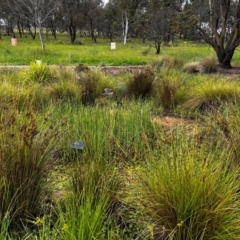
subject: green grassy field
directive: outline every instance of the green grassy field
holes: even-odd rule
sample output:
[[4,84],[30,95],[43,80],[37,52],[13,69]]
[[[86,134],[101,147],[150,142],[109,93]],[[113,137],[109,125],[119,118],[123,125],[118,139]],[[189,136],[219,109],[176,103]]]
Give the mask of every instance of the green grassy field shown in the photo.
[[[55,41],[50,35],[49,40],[45,39],[46,47],[46,51],[42,53],[40,46],[38,35],[34,41],[29,35],[27,38],[18,38],[18,46],[11,46],[11,38],[8,36],[3,36],[0,42],[0,64],[5,65],[28,65],[32,60],[40,59],[48,64],[73,65],[81,63],[92,66],[107,65],[123,66],[128,65],[144,65],[153,61],[158,57],[155,53],[155,50],[153,42],[146,42],[146,44],[142,44],[140,40],[132,39],[128,40],[127,45],[123,46],[120,41],[116,41],[117,46],[115,50],[111,50],[109,40],[99,38],[97,43],[92,43],[89,37],[79,38],[74,45],[70,45],[68,36],[65,34],[59,34]],[[161,55],[168,55],[181,58],[184,62],[197,61],[214,53],[213,49],[209,46],[203,43],[187,42],[177,40],[174,44],[174,46],[162,46]],[[237,48],[233,61],[233,64],[240,64],[240,54]]]

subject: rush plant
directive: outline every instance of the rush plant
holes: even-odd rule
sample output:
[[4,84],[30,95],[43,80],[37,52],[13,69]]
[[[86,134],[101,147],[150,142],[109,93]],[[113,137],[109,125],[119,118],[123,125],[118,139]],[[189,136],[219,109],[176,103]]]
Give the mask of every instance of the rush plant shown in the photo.
[[50,165],[50,159],[53,153],[55,141],[59,134],[54,125],[48,125],[48,116],[42,122],[38,122],[37,114],[30,108],[22,113],[20,113],[16,110],[7,108],[1,108],[1,115],[0,119],[1,123],[0,148],[0,180],[1,184],[0,195],[0,210],[2,219],[7,214],[9,214],[11,221],[11,225],[18,226],[28,218],[35,216],[39,212],[41,204],[41,200],[43,192],[46,188],[46,181]]

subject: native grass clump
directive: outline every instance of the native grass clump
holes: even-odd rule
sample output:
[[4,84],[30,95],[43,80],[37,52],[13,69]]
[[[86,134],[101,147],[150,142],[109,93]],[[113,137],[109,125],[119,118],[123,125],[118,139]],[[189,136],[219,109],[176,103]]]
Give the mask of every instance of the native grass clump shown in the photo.
[[58,67],[53,71],[54,81],[50,84],[48,84],[47,91],[51,100],[59,101],[68,100],[80,101],[81,99],[81,87],[78,81],[74,72],[70,69],[62,67]]
[[177,135],[175,140],[172,142],[173,146],[166,147],[161,154],[154,154],[151,158],[147,159],[145,163],[135,171],[134,182],[130,194],[134,194],[132,200],[136,204],[140,203],[139,207],[146,212],[146,215],[151,219],[146,227],[145,236],[152,236],[153,239],[220,239],[237,239],[239,236],[239,197],[238,193],[239,185],[239,181],[237,177],[238,168],[230,170],[229,156],[226,151],[218,148],[210,152],[203,145],[199,148],[185,142],[186,136],[180,142]]
[[113,84],[111,80],[105,75],[101,72],[96,70],[92,70],[90,71],[84,72],[81,76],[79,80],[79,83],[82,89],[82,94],[81,99],[83,104],[85,105],[94,104],[96,99],[102,96],[106,92],[107,94],[107,90],[112,91],[113,87]]
[[201,62],[191,62],[184,64],[183,69],[182,67],[183,72],[192,73],[196,73],[200,72],[201,66]]
[[49,82],[52,78],[52,70],[47,65],[47,64],[41,61],[39,62],[35,61],[31,61],[29,69],[28,67],[21,70],[19,74],[19,82],[24,84],[39,83],[43,84]]
[[239,102],[240,86],[238,82],[233,80],[229,81],[223,78],[213,78],[215,77],[207,79],[203,77],[194,87],[193,85],[187,94],[188,100],[182,105],[186,108],[205,110],[213,110],[218,108],[225,103],[229,103],[231,102],[235,103]]
[[239,152],[238,150],[240,146],[239,145],[240,133],[239,129],[240,124],[239,113],[239,109],[237,104],[229,103],[224,107],[226,108],[221,108],[216,111],[214,115],[210,115],[208,116],[209,120],[207,121],[212,122],[211,127],[215,132],[219,132],[219,137],[225,140],[225,142],[224,147],[229,150],[228,151],[232,153],[232,166],[235,167],[239,167],[240,161],[240,157]]
[[[0,173],[0,239],[108,239],[177,239],[236,239],[240,238],[239,225],[239,133],[238,104],[239,86],[237,78],[228,79],[202,74],[195,75],[164,67],[158,72],[148,68],[138,72],[127,71],[116,76],[110,76],[97,70],[90,70],[78,76],[71,69],[59,68],[53,69],[50,80],[33,82],[29,85],[19,81],[18,72],[3,71],[1,76],[0,107]],[[80,142],[81,149],[76,148]],[[132,81],[132,85],[127,84]]]
[[64,239],[106,239],[109,234],[108,231],[111,231],[108,225],[112,217],[111,213],[116,201],[115,196],[118,190],[120,181],[117,172],[117,168],[108,168],[111,166],[100,160],[90,162],[84,165],[82,164],[76,168],[70,182],[70,188],[71,194],[69,194],[59,212],[60,224],[62,226]]
[[184,82],[183,80],[184,76],[175,70],[166,69],[162,71],[156,76],[154,83],[154,96],[157,102],[158,100],[165,111],[169,111],[170,109],[174,108],[175,104],[181,101],[181,96],[179,95],[178,97],[178,93]]
[[144,70],[134,73],[133,76],[128,83],[128,87],[127,85],[128,91],[128,95],[131,96],[135,96],[133,97],[138,98],[145,99],[148,95],[148,98],[153,90],[153,82],[155,78],[155,75],[153,71],[149,68],[145,69],[147,70]]

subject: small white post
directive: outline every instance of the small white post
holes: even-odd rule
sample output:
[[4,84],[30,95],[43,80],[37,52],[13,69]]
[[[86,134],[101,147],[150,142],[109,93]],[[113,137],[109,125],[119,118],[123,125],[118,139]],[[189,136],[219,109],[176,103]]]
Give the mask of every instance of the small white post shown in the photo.
[[116,49],[116,42],[111,42],[111,47],[112,51],[114,49]]
[[42,61],[40,60],[36,60],[37,65],[39,65],[39,67],[42,63]]

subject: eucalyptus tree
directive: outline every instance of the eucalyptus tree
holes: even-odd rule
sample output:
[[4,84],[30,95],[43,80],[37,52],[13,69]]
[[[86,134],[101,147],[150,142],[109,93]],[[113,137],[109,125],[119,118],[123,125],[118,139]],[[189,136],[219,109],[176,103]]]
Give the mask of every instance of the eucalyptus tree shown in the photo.
[[86,0],[59,0],[60,11],[61,13],[62,18],[66,25],[66,29],[67,28],[70,35],[70,40],[72,44],[75,42],[76,38],[77,30],[81,28],[85,25],[84,18],[84,5]]
[[121,32],[120,20],[118,19],[121,19],[121,12],[119,8],[119,5],[115,4],[114,3],[112,0],[110,0],[106,5],[104,8],[104,19],[103,21],[105,29],[106,29],[105,32],[107,36],[110,40],[112,42],[115,37],[119,35],[120,30]]
[[2,28],[6,28],[5,29],[7,35],[11,35],[15,37],[14,27],[15,25],[15,18],[13,12],[12,13],[11,9],[6,2],[7,1],[1,0],[0,1],[0,17],[2,24]]
[[[216,53],[218,59],[219,65],[223,68],[231,68],[231,61],[233,56],[236,49],[240,43],[240,0],[208,0],[207,4],[198,5],[198,9],[196,9],[196,14],[203,8],[208,9],[204,13],[205,18],[207,18],[206,22],[199,21],[196,27],[197,31],[201,34],[202,38],[210,45],[211,45]],[[194,7],[195,2],[191,3]]]
[[169,42],[173,37],[172,29],[171,27],[175,13],[179,11],[179,7],[178,4],[171,4],[176,2],[174,1],[170,2],[166,0],[149,0],[140,2],[136,16],[135,23],[135,27],[143,39],[148,39],[153,42],[156,49],[156,54],[160,54],[160,50],[162,42]]
[[40,41],[42,50],[45,50],[45,45],[44,40],[42,35],[43,25],[44,23],[57,6],[56,3],[58,3],[54,0],[12,0],[8,0],[9,3],[12,7],[12,11],[17,15],[18,15],[27,22],[29,22],[29,26],[31,23],[33,24],[38,28]]
[[[127,42],[127,38],[130,27],[131,24],[132,26],[135,20],[135,15],[138,8],[140,4],[143,0],[109,0],[108,5],[107,3],[108,13],[108,20],[112,18],[112,21],[113,19],[116,24],[116,22],[121,25],[122,37],[122,42],[125,46]],[[112,14],[110,11],[108,10],[112,10]]]
[[[223,68],[231,68],[231,61],[234,55],[235,50],[239,46],[240,42],[240,0],[210,0],[206,1],[202,0],[190,0],[182,2],[178,17],[178,24],[175,20],[176,25],[174,27],[176,31],[177,26],[182,30],[184,29],[185,33],[191,30],[193,34],[197,34],[209,44],[214,50],[218,59],[219,66]],[[164,0],[171,3],[176,1],[174,0]],[[185,12],[187,14],[184,16]],[[179,17],[182,16],[182,19]]]
[[96,43],[97,39],[96,41],[97,36],[96,32],[99,34],[100,29],[101,21],[103,21],[103,10],[104,2],[101,0],[85,0],[82,6],[83,10],[84,20],[86,24],[86,29],[88,29],[91,37],[92,41]]

